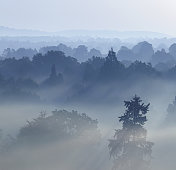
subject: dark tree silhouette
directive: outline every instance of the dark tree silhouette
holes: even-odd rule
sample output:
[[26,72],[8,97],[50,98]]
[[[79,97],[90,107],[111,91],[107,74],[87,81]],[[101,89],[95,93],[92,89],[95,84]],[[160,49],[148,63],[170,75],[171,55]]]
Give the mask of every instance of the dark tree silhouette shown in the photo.
[[49,78],[48,78],[42,83],[46,86],[54,86],[60,84],[65,80],[63,80],[63,76],[60,72],[57,76],[55,65],[54,63],[51,68],[51,72]]
[[140,61],[136,61],[134,62],[126,69],[128,77],[129,79],[131,76],[132,80],[137,79],[135,80],[140,80],[141,78],[144,79],[147,77],[150,78],[155,77],[159,77],[160,74],[154,69],[150,63],[147,64]]
[[124,101],[126,109],[125,113],[121,116],[119,118],[119,122],[122,122],[123,126],[122,129],[116,130],[115,132],[114,139],[110,139],[109,141],[109,145],[108,145],[110,152],[110,156],[114,158],[114,164],[113,169],[116,170],[145,170],[149,168],[151,158],[152,148],[153,143],[146,140],[147,132],[144,128],[143,126],[147,120],[146,117],[147,111],[148,113],[149,104],[145,105],[140,98],[135,95],[132,100],[128,101]]
[[104,81],[110,80],[113,81],[111,80],[116,80],[122,78],[124,76],[125,68],[123,64],[117,60],[116,54],[111,47],[111,50],[109,52],[107,58],[106,56],[106,60],[103,65],[100,69],[100,79]]

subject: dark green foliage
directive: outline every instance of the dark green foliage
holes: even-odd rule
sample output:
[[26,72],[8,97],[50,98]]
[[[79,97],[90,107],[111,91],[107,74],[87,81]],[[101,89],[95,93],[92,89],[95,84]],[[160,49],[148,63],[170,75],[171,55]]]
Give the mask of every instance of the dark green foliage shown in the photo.
[[145,105],[140,98],[140,97],[135,96],[132,100],[123,102],[125,103],[126,110],[125,113],[121,116],[119,118],[119,122],[123,122],[123,128],[115,131],[114,139],[110,139],[109,141],[109,145],[108,145],[110,152],[110,156],[114,158],[114,164],[113,169],[116,170],[145,170],[149,168],[149,164],[151,159],[152,147],[153,143],[151,142],[146,141],[147,132],[143,127],[143,126],[147,120],[146,117],[147,111],[148,113],[149,104]]

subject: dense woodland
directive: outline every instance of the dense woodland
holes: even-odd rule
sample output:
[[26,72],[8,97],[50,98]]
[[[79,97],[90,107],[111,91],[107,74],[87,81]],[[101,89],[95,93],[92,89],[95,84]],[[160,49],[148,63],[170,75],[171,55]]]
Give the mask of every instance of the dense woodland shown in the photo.
[[[155,111],[156,107],[154,103],[151,103],[152,114],[148,115],[150,104],[145,104],[139,96],[145,97],[145,99],[154,101],[155,97],[162,96],[168,86],[174,92],[176,80],[176,44],[172,45],[167,53],[164,49],[155,51],[149,42],[140,42],[131,49],[123,46],[116,52],[111,48],[107,55],[102,54],[99,50],[93,49],[88,50],[87,46],[81,45],[76,48],[72,48],[62,44],[55,46],[44,47],[39,50],[27,49],[21,48],[16,50],[8,48],[3,53],[0,62],[0,102],[1,106],[15,104],[21,107],[29,103],[33,106],[39,104],[43,106],[53,104],[65,107],[76,104],[77,107],[85,106],[90,110],[99,110],[95,107],[100,106],[102,112],[101,121],[112,116],[112,108],[117,108],[117,112],[123,107],[122,103],[124,99],[125,113],[117,113],[116,118],[112,118],[112,125],[119,118],[118,128],[113,137],[112,126],[109,132],[105,133],[102,127],[107,128],[103,123],[96,119],[87,114],[75,111],[59,110],[55,110],[50,113],[43,111],[39,116],[29,120],[18,128],[17,132],[12,135],[3,135],[3,129],[0,135],[0,162],[3,168],[9,169],[22,170],[22,169],[31,170],[31,167],[47,170],[52,167],[54,170],[59,168],[73,170],[87,170],[89,169],[102,170],[102,166],[105,170],[113,169],[114,170],[147,170],[151,167],[153,142],[148,141],[147,130],[144,126],[147,121],[154,123],[156,118]],[[176,116],[176,97],[172,104],[166,99],[164,111],[165,116],[162,121],[155,126],[162,126],[162,130],[175,127]],[[176,94],[172,93],[169,99],[171,101]],[[104,115],[103,108],[107,108],[108,112]],[[107,133],[112,134],[110,140]],[[17,162],[23,160],[23,165]],[[6,160],[11,160],[9,165]],[[37,159],[35,155],[41,155]],[[123,125],[119,129],[119,124]],[[67,161],[71,162],[68,166]],[[161,105],[159,100],[157,104]],[[27,155],[24,159],[23,155]]]
[[[82,100],[88,100],[94,96],[96,98],[101,102],[103,93],[105,95],[106,91],[115,87],[117,91],[124,92],[131,87],[131,88],[135,87],[138,82],[148,82],[149,88],[154,85],[149,82],[164,81],[176,81],[176,69],[175,65],[176,61],[176,45],[174,44],[170,47],[168,54],[164,49],[154,52],[152,45],[146,42],[142,42],[130,49],[123,47],[116,53],[111,49],[106,57],[103,57],[100,51],[92,48],[89,52],[86,47],[82,45],[77,48],[73,49],[61,44],[59,46],[45,47],[41,48],[38,54],[37,50],[27,49],[22,49],[14,50],[8,49],[4,50],[3,57],[0,61],[0,71],[1,101],[21,100],[24,101],[36,101],[69,102]],[[46,99],[45,95],[41,96],[43,91],[48,92],[54,95]],[[80,63],[77,58],[79,58],[82,57],[87,60]],[[54,94],[54,88],[57,92]]]
[[55,0],[0,0],[0,107],[0,170],[176,170],[176,25],[175,21],[176,15],[176,0]]

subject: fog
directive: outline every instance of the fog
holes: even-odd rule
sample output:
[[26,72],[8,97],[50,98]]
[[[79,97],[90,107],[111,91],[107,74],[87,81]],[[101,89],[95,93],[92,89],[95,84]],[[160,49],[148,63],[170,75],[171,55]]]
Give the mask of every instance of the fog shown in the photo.
[[[175,66],[176,62],[175,51],[175,43],[166,50],[160,50],[156,51],[150,43],[145,41],[137,44],[132,48],[122,47],[117,53],[111,48],[106,56],[96,49],[92,50],[83,45],[73,48],[62,44],[55,46],[45,46],[37,50],[27,49],[6,49],[3,53],[4,57],[0,61],[0,133],[0,163],[3,170],[9,169],[20,170],[54,170],[58,169],[67,170],[108,170],[116,168],[112,170],[148,170],[148,168],[155,170],[173,170],[176,165],[174,160],[176,136],[175,133],[176,127],[175,123],[176,119],[176,95],[175,80],[176,71]],[[124,62],[125,57],[131,61]],[[24,57],[24,53],[31,56]],[[149,60],[154,63],[148,63]],[[158,70],[157,64],[160,65]]]
[[175,7],[176,3],[172,0],[122,0],[91,0],[87,1],[79,0],[0,0],[0,19],[1,23],[0,28],[0,170],[167,170],[175,170],[176,164],[175,156],[176,148],[176,53]]
[[[57,109],[76,110],[87,113],[92,119],[98,119],[98,128],[101,134],[101,140],[97,141],[95,137],[84,136],[61,141],[53,141],[37,146],[33,145],[27,146],[24,145],[16,147],[10,151],[1,155],[1,168],[4,170],[8,169],[21,170],[28,170],[32,169],[37,170],[41,169],[46,170],[54,170],[58,169],[67,170],[80,170],[84,169],[86,170],[90,169],[101,170],[110,170],[112,166],[112,161],[110,158],[108,148],[108,140],[113,136],[114,130],[121,127],[120,123],[118,123],[118,117],[124,112],[123,103],[124,98],[122,97],[120,103],[114,104],[81,104],[77,103],[73,104],[63,104],[59,105],[55,104],[27,104],[13,103],[6,105],[1,105],[0,110],[0,127],[3,131],[4,134],[10,134],[15,137],[19,130],[26,122],[26,120],[31,120],[39,115],[40,111],[45,111],[49,115],[53,110]],[[152,156],[151,169],[156,170],[163,170],[167,169],[172,170],[176,167],[175,158],[175,147],[176,137],[175,133],[176,127],[164,127],[164,121],[166,117],[168,104],[173,102],[175,91],[174,84],[165,82],[161,86],[157,89],[147,89],[146,93],[141,93],[145,90],[138,87],[128,90],[131,92],[129,96],[124,97],[128,99],[134,94],[139,94],[145,102],[151,102],[150,109],[148,116],[148,121],[145,126],[148,136],[147,138],[154,143],[152,150]],[[157,85],[161,83],[160,81]]]

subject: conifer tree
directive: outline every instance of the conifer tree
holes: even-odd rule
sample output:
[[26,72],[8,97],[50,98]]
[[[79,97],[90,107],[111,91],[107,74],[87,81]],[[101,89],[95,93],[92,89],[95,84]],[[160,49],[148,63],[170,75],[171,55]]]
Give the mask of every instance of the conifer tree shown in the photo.
[[124,101],[124,105],[126,108],[125,113],[121,116],[119,118],[119,122],[123,123],[122,129],[116,130],[115,133],[114,138],[109,140],[109,145],[108,145],[110,153],[110,155],[114,160],[113,170],[147,170],[150,166],[152,147],[153,143],[146,140],[147,135],[147,131],[145,130],[143,126],[147,120],[146,115],[149,110],[148,111],[149,107],[150,104],[145,105],[139,97],[135,95],[132,100],[128,101]]

